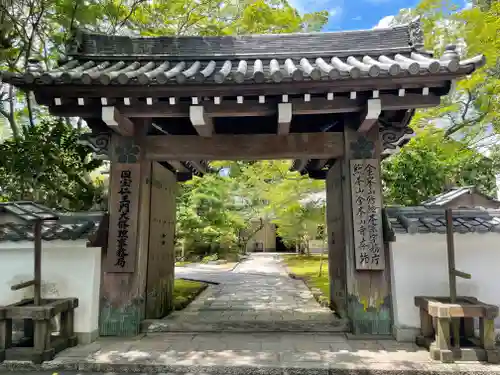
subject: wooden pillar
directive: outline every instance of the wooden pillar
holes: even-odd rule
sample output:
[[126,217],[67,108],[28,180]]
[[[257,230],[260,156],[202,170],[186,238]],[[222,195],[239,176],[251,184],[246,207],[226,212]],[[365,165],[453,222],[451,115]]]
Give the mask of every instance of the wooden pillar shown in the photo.
[[146,280],[148,253],[150,197],[150,188],[151,162],[144,159],[144,151],[141,147],[141,135],[126,137],[113,134],[111,141],[111,159],[109,205],[109,229],[107,250],[103,258],[103,274],[99,322],[100,326],[100,336],[133,336],[138,334],[140,330],[140,325],[145,316]]
[[327,200],[326,198],[327,210],[328,265],[329,274],[330,294],[330,303],[334,310],[338,314],[343,318],[347,318],[346,287],[345,248],[343,217],[342,174],[342,160],[338,160],[327,173],[326,184]]
[[151,198],[149,244],[149,250],[147,276],[146,315],[147,320],[161,318],[173,309],[173,297],[175,258],[174,242],[176,211],[176,192],[177,184],[175,175],[157,162],[153,162],[151,180]]
[[342,163],[342,184],[346,264],[347,302],[348,316],[352,325],[352,334],[357,335],[392,335],[392,306],[390,296],[390,276],[389,255],[386,246],[383,241],[382,224],[382,204],[380,166],[380,146],[378,126],[374,125],[367,133],[361,133],[346,127],[344,134],[344,159]]

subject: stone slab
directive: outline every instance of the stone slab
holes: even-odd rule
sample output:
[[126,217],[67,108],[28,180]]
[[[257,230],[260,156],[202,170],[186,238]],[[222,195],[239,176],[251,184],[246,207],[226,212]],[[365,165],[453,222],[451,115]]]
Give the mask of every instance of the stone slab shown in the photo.
[[345,374],[419,374],[423,373],[472,374],[500,374],[500,365],[492,365],[477,363],[466,363],[444,364],[430,359],[428,352],[408,343],[400,344],[394,341],[384,340],[349,340],[343,334],[295,333],[250,333],[242,334],[224,333],[210,334],[152,333],[129,339],[110,338],[100,339],[93,343],[68,349],[58,354],[54,360],[38,365],[34,365],[28,362],[6,361],[0,364],[0,373],[9,371],[22,372],[45,372],[65,374],[94,372],[135,373],[218,374],[224,375],[237,374],[280,374],[326,375]]

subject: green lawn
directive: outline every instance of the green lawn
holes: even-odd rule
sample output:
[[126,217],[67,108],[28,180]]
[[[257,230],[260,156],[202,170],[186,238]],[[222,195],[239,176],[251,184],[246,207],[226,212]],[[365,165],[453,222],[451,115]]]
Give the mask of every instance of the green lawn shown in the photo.
[[183,309],[189,305],[208,285],[208,284],[200,282],[184,280],[180,279],[175,279],[174,290],[174,310],[178,311]]
[[195,263],[191,261],[178,261],[180,262],[175,262],[175,266],[182,267],[180,266],[184,266],[188,264]]
[[326,255],[323,256],[322,274],[319,277],[320,261],[320,255],[314,255],[308,256],[302,255],[285,255],[283,257],[284,261],[288,267],[289,272],[300,278],[302,278],[308,287],[314,291],[315,288],[321,291],[321,296],[315,296],[320,303],[329,302],[329,288],[328,265],[328,260]]

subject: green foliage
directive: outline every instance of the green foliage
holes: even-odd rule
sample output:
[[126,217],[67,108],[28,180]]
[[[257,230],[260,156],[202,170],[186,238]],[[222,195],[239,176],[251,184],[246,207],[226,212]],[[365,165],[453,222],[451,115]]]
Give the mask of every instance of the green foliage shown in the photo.
[[79,145],[75,142],[82,133],[61,119],[46,117],[36,127],[28,128],[23,134],[21,138],[11,138],[0,145],[0,178],[1,183],[0,193],[3,200],[31,200],[41,202],[50,207],[74,210],[88,210],[102,201],[103,186],[85,178],[81,175],[99,168],[102,162],[89,159],[90,150],[85,146]]
[[173,300],[174,307],[174,311],[178,311],[183,309],[189,305],[208,285],[208,284],[200,282],[180,279],[175,279],[174,283]]
[[284,0],[246,0],[234,1],[209,0],[198,2],[190,0],[161,0],[163,1],[142,2],[128,19],[127,26],[143,35],[224,35],[266,33],[283,33],[319,30],[329,20],[327,11],[306,14],[302,16]]
[[495,180],[493,172],[493,161],[485,157],[481,154],[468,148],[464,142],[456,141],[445,137],[445,131],[429,125],[426,129],[417,131],[417,136],[410,141],[400,152],[383,161],[382,166],[382,173],[384,188],[384,204],[409,205],[419,205],[425,200],[435,195],[442,193],[446,185],[453,185],[457,186],[474,185],[485,194],[492,195],[495,188]]
[[254,223],[267,220],[277,224],[279,234],[287,245],[305,245],[308,239],[312,239],[316,233],[318,225],[324,223],[324,211],[322,203],[308,202],[301,202],[312,193],[324,189],[324,182],[310,179],[295,172],[289,172],[290,161],[261,161],[257,162],[215,162],[212,166],[228,168],[228,176],[208,175],[201,179],[197,178],[183,185],[178,200],[177,231],[178,239],[184,246],[186,252],[200,256],[214,254],[227,259],[230,254],[244,250],[247,244],[263,226]]
[[[500,130],[500,25],[500,2],[477,0],[472,8],[460,9],[452,2],[444,0],[422,0],[415,9],[403,10],[395,19],[394,23],[404,23],[419,15],[422,21],[426,49],[435,51],[436,56],[440,56],[447,44],[457,44],[463,59],[481,54],[486,55],[486,66],[473,74],[458,82],[455,91],[441,99],[441,106],[417,111],[412,123],[413,128],[417,129],[418,136],[405,146],[401,153],[383,162],[384,196],[387,204],[415,205],[436,194],[441,193],[446,185],[475,185],[484,193],[492,195],[495,188],[494,174],[498,172],[499,156],[499,146],[495,144]],[[476,151],[489,150],[489,155],[486,159]],[[438,131],[437,124],[443,129]]]
[[283,257],[283,259],[291,273],[298,277],[303,279],[307,286],[314,291],[319,290],[321,295],[314,293],[314,295],[320,304],[330,304],[330,285],[328,273],[328,260],[316,255],[308,256],[287,255]]
[[477,0],[471,9],[460,9],[452,2],[445,0],[422,0],[415,9],[405,9],[395,18],[394,23],[406,22],[418,15],[422,20],[426,49],[434,51],[437,57],[442,54],[446,45],[457,43],[463,59],[484,53],[486,60],[486,66],[472,75],[465,78],[457,83],[456,91],[444,98],[438,107],[419,111],[413,122],[415,127],[426,127],[430,120],[443,119],[442,123],[447,127],[446,136],[458,133],[472,146],[489,141],[492,136],[500,132],[500,37],[500,1]]
[[[319,30],[327,21],[328,15],[326,11],[301,15],[284,0],[205,0],[201,1],[185,0],[133,0],[129,1],[103,0],[76,1],[70,0],[1,0],[0,5],[0,69],[14,72],[26,71],[30,62],[37,61],[46,69],[54,68],[65,54],[65,43],[70,39],[75,28],[80,28],[107,34],[123,33],[152,36],[169,35],[226,35],[260,33],[282,33]],[[43,200],[45,204],[74,209],[86,209],[95,201],[97,192],[105,190],[102,184],[89,183],[89,173],[96,164],[84,162],[78,145],[73,149],[67,145],[65,139],[75,140],[74,133],[61,122],[56,125],[45,109],[37,106],[32,96],[5,85],[0,89],[0,127],[10,128],[10,132],[17,141],[9,141],[2,147],[2,191],[4,199],[28,199]],[[198,219],[190,209],[181,210],[181,218],[194,227],[204,227],[196,232],[192,241],[196,244],[200,241],[216,241],[218,245],[227,248],[234,245],[236,236],[233,229],[242,228],[241,217],[217,216],[217,210],[226,211],[224,189],[219,190],[218,180],[208,176],[204,181],[186,185],[186,191],[193,193],[187,204],[198,208]],[[17,154],[7,155],[10,151],[26,156],[26,163],[21,162]],[[45,130],[53,125],[48,145]],[[50,166],[44,163],[47,151],[51,153]],[[189,229],[180,225],[181,236]],[[55,134],[56,130],[67,133]],[[77,128],[82,127],[79,120]]]
[[218,253],[225,253],[234,249],[237,245],[237,235],[239,230],[243,228],[244,223],[241,217],[235,213],[234,196],[231,192],[227,177],[211,174],[200,178],[196,178],[181,185],[181,191],[178,197],[177,205],[177,237],[188,253],[198,256],[203,256]]

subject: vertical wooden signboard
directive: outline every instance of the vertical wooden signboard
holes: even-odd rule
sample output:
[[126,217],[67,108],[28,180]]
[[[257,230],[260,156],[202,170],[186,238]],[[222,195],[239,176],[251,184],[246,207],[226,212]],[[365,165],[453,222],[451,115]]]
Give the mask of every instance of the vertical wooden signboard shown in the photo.
[[116,163],[112,168],[110,195],[109,236],[105,267],[104,272],[123,273],[134,273],[136,265],[136,251],[138,210],[139,206],[140,177],[140,163],[128,164]]
[[382,225],[382,208],[379,160],[375,159],[356,159],[350,161],[352,207],[356,269],[359,270],[384,270],[385,266]]

